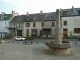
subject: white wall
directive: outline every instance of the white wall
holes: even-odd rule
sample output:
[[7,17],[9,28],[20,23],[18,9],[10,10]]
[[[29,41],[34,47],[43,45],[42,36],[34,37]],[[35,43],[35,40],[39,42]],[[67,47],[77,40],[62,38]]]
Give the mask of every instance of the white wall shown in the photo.
[[5,33],[9,34],[9,29],[8,28],[9,24],[9,20],[1,20],[0,23],[0,38],[2,33],[2,37],[6,37],[5,36],[4,32]]
[[[70,36],[70,32],[72,31],[72,35],[75,36],[80,36],[80,33],[74,33],[74,28],[80,28],[80,16],[73,16],[71,17],[62,17],[62,31],[63,29],[63,28],[67,28],[68,30],[68,36]],[[63,24],[64,21],[67,21],[67,25],[65,27]]]

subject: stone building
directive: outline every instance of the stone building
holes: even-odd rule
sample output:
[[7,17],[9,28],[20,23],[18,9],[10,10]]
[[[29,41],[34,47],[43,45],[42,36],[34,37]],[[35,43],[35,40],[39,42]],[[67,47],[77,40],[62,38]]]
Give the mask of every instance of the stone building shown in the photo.
[[[39,13],[31,14],[27,13],[26,15],[15,16],[12,20],[11,22],[10,20],[10,24],[11,28],[12,26],[16,29],[13,30],[15,31],[14,34],[16,32],[17,37],[19,35],[25,37],[39,36],[46,37],[53,37],[54,35],[55,29],[54,31],[55,27],[55,21],[56,15],[55,17],[55,12],[43,13],[42,11]],[[21,25],[21,29],[20,27]],[[17,28],[17,26],[18,26],[18,27]]]

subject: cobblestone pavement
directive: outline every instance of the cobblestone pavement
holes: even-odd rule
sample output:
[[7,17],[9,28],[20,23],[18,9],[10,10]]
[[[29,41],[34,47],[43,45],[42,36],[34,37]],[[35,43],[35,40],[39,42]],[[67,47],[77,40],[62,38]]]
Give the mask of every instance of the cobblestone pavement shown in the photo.
[[67,55],[55,55],[48,53],[48,47],[44,44],[31,44],[33,45],[28,44],[24,45],[26,44],[23,44],[19,43],[21,44],[13,43],[15,44],[11,43],[6,43],[0,44],[0,60],[80,60],[80,43],[79,45],[80,41],[78,41],[78,45],[75,45],[74,41],[72,44],[72,48],[69,50],[71,50],[71,54]]

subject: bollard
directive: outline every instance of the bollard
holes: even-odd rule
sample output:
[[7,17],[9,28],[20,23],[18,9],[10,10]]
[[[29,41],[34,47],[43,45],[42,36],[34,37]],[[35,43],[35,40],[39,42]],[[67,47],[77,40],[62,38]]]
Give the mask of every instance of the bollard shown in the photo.
[[32,45],[32,42],[31,43]]
[[18,43],[19,45],[19,42]]
[[44,45],[44,42],[43,43]]
[[25,45],[27,43],[25,40]]
[[23,43],[24,45],[24,42]]
[[9,41],[8,42],[9,44]]
[[77,45],[77,42],[75,42],[75,45]]
[[38,42],[37,43],[38,45]]

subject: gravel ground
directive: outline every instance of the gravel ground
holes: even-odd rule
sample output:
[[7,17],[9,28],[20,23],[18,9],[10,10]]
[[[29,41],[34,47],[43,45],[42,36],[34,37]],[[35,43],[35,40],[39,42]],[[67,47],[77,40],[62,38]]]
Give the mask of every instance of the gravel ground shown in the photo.
[[[15,44],[9,43],[10,44],[6,43],[2,43],[4,44],[0,44],[0,60],[80,60],[80,45],[72,45],[72,48],[69,50],[71,50],[71,54],[67,55],[54,55],[49,53],[48,51],[48,47],[44,44],[34,44],[30,45],[20,44],[13,43]],[[79,42],[78,41],[78,43],[79,43]]]

